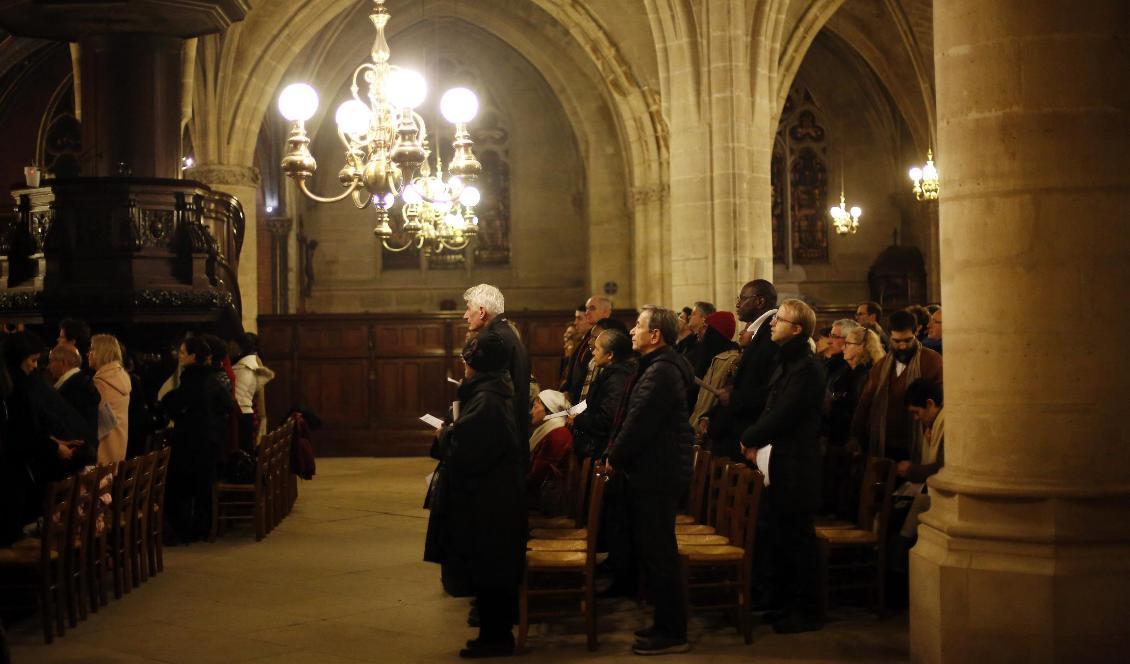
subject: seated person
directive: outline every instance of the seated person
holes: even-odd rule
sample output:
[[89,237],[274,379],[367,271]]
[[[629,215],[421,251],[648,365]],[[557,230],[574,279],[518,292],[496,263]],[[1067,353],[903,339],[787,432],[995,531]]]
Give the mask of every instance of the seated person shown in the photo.
[[526,476],[527,494],[532,506],[540,506],[543,511],[558,511],[561,506],[544,504],[542,493],[543,482],[552,474],[563,480],[565,473],[565,465],[573,448],[573,435],[566,426],[566,416],[559,416],[547,419],[546,416],[566,410],[570,407],[567,398],[562,392],[554,390],[542,390],[532,402],[530,413],[532,433],[530,439],[530,463]]
[[[905,403],[910,413],[923,428],[922,445],[915,452],[913,459],[898,462],[897,471],[900,478],[914,484],[922,484],[944,466],[944,424],[943,391],[941,384],[927,378],[919,378],[908,386],[905,398]],[[928,508],[930,504],[927,489],[923,486],[920,493],[914,496],[900,534],[906,539],[914,541],[917,535],[918,516]]]

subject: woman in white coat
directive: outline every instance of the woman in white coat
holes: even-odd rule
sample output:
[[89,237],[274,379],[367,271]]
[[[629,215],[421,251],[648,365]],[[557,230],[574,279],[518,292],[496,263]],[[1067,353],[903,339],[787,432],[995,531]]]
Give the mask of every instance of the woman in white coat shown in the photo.
[[257,354],[257,336],[252,333],[244,333],[236,339],[239,349],[239,359],[232,366],[235,377],[235,398],[239,411],[239,439],[241,449],[248,451],[253,450],[259,423],[255,417],[263,418],[264,414],[263,387],[276,376],[273,371],[263,365]]
[[98,464],[116,463],[125,460],[128,440],[129,406],[131,383],[129,375],[122,366],[121,346],[114,336],[106,334],[97,334],[92,337],[87,359],[90,367],[95,371],[93,382],[101,397],[98,431],[99,442]]

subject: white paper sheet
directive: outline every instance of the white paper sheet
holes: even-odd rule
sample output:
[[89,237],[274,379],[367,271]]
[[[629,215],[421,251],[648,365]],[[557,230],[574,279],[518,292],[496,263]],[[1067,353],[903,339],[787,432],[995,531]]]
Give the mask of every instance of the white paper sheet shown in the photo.
[[450,376],[448,376],[447,379],[448,382],[453,384],[456,386],[461,386],[461,381],[457,380]]
[[453,420],[458,420],[459,418],[461,404],[459,400],[457,400],[452,402],[452,412]]
[[913,497],[922,493],[922,489],[926,484],[922,483],[906,482],[901,486],[894,493],[895,496],[906,497]]
[[764,476],[764,486],[770,486],[770,478],[769,471],[772,446],[771,444],[758,449],[756,456],[756,464],[758,468]]
[[425,414],[418,419],[438,430],[443,427],[443,420],[434,416],[429,414]]

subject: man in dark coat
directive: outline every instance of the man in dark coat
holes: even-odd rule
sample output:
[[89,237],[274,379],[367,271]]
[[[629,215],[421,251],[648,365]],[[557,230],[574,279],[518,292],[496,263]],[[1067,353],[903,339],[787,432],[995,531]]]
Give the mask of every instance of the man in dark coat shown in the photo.
[[458,391],[461,405],[459,417],[438,435],[435,451],[443,463],[432,504],[424,560],[442,564],[445,588],[457,595],[474,594],[479,613],[480,637],[468,643],[459,656],[471,658],[512,655],[514,647],[511,627],[524,565],[527,522],[524,479],[525,463],[518,451],[525,443],[518,438],[511,410],[514,391],[506,368],[510,350],[503,338],[487,331],[469,341],[463,352],[467,375]]
[[86,445],[76,449],[79,464],[87,465],[97,463],[99,405],[101,401],[101,397],[89,374],[82,371],[82,359],[75,348],[67,346],[57,346],[49,353],[48,371],[54,380],[54,387],[59,394],[80,416],[85,426],[82,438]]
[[819,561],[818,544],[814,529],[814,518],[819,502],[821,467],[819,438],[826,379],[807,343],[815,327],[815,312],[800,300],[785,300],[772,319],[772,341],[780,347],[780,362],[771,379],[767,402],[760,416],[741,436],[741,450],[746,459],[755,463],[758,449],[772,444],[768,470],[769,485],[766,497],[774,568],[773,595],[784,611],[767,616],[778,633],[793,633],[820,629],[822,625],[819,607],[818,571]]
[[174,424],[171,439],[172,453],[167,487],[170,517],[173,537],[185,543],[206,537],[210,533],[212,488],[216,478],[216,461],[226,446],[228,417],[235,404],[230,392],[221,382],[210,365],[211,349],[201,337],[189,337],[180,345],[178,360],[182,368],[179,385],[161,399],[161,408]]
[[559,389],[568,395],[571,403],[578,403],[586,380],[591,380],[590,371],[590,364],[592,357],[592,344],[594,337],[601,331],[596,328],[597,322],[612,317],[612,304],[609,298],[599,295],[594,295],[586,301],[584,313],[584,323],[587,329],[566,366],[564,375]]
[[772,284],[764,280],[754,280],[744,285],[737,302],[739,320],[747,324],[757,323],[752,340],[743,349],[732,386],[725,388],[719,396],[718,403],[709,415],[709,434],[714,452],[740,460],[738,443],[741,433],[757,419],[765,405],[769,390],[769,381],[778,363],[779,346],[771,341],[770,318],[777,305],[777,293]]
[[504,315],[504,297],[498,288],[488,284],[480,284],[465,291],[464,298],[467,303],[467,309],[463,317],[467,322],[470,332],[474,334],[489,332],[499,337],[505,345],[507,360],[506,367],[510,376],[514,392],[512,398],[512,410],[524,465],[528,461],[529,419],[530,401],[529,389],[531,372],[529,356],[514,326]]
[[675,528],[676,507],[690,480],[694,437],[689,421],[686,392],[694,377],[688,362],[672,349],[678,332],[675,312],[655,306],[644,306],[632,331],[632,346],[642,355],[635,380],[629,385],[614,431],[608,461],[613,471],[626,478],[626,495],[638,561],[644,572],[654,610],[654,623],[633,645],[636,654],[662,654],[688,651],[686,628],[687,619],[679,568]]

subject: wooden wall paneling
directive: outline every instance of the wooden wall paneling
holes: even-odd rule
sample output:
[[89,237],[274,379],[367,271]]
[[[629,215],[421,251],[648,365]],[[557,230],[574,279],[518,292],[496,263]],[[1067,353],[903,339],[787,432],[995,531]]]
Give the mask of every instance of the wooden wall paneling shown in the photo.
[[325,427],[368,428],[370,404],[369,373],[369,361],[365,358],[348,358],[344,359],[302,359],[300,371],[295,372],[300,403],[307,405],[320,417]]
[[362,321],[349,321],[297,325],[297,349],[300,355],[307,357],[336,357],[340,358],[367,357],[369,353],[370,341],[369,325]]
[[289,357],[285,359],[271,360],[265,356],[263,360],[265,365],[275,372],[275,377],[264,389],[267,408],[268,425],[272,428],[282,422],[292,406],[296,405],[293,395],[294,391],[294,381],[293,362]]

